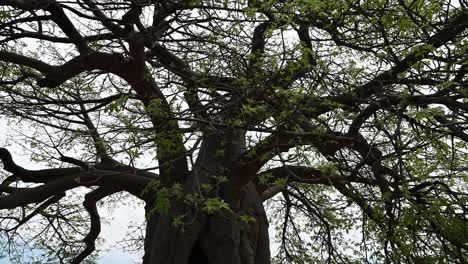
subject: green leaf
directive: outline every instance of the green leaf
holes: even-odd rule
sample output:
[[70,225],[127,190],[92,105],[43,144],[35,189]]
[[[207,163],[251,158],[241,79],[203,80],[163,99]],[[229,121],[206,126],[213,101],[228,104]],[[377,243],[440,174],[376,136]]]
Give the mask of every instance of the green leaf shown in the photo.
[[168,189],[164,188],[157,192],[156,196],[155,211],[160,214],[166,214],[168,213],[171,206],[170,205],[170,199],[171,195]]
[[256,218],[250,215],[244,214],[245,215],[240,215],[239,218],[240,221],[247,224],[251,224],[256,222]]
[[230,211],[230,209],[229,205],[220,198],[218,197],[214,198],[210,198],[205,201],[204,206],[202,209],[204,211],[208,213],[208,214],[212,214],[219,211],[223,210],[227,210]]

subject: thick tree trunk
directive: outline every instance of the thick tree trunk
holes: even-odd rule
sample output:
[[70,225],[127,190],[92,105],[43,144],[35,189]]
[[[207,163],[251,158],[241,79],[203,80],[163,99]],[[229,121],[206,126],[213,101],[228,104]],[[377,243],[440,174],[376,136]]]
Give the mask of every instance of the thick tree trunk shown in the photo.
[[[253,185],[249,185],[246,189],[243,196],[240,209],[236,212],[220,212],[209,214],[199,212],[191,222],[186,224],[183,229],[172,225],[172,220],[178,215],[186,213],[187,208],[174,208],[166,215],[154,215],[148,220],[145,244],[145,254],[143,264],[215,264],[219,263],[234,264],[270,264],[268,224],[262,202]],[[246,223],[239,220],[239,215],[249,215],[255,217],[255,222]],[[150,210],[151,206],[146,207]]]
[[[254,264],[263,264],[270,263],[270,259],[268,229],[268,224],[262,202],[252,184],[246,190],[242,199],[240,210],[230,217],[220,214],[215,214],[208,217],[206,226],[200,234],[200,244],[203,252],[207,255],[208,263]],[[250,223],[246,223],[239,220],[239,215],[247,215],[255,217],[255,222]]]
[[[230,210],[225,210],[210,214],[182,202],[172,201],[170,212],[164,215],[154,215],[148,220],[145,244],[145,255],[143,259],[144,264],[266,264],[270,263],[268,223],[261,198],[252,183],[241,188],[241,196],[240,203],[232,201],[232,185],[230,181],[223,184],[210,194],[206,194],[204,198],[219,197],[232,205]],[[186,178],[183,187],[183,194],[197,193],[200,189],[200,184],[206,183],[213,184],[213,176],[226,175],[235,161],[244,150],[245,144],[245,136],[243,131],[227,131],[206,136],[199,151],[197,160],[190,176]],[[183,229],[173,226],[173,218],[185,214],[185,224]],[[256,221],[247,223],[241,221],[239,217],[243,215],[248,215],[254,217]],[[153,208],[153,202],[147,202],[147,213]],[[219,155],[219,150],[222,150],[223,155]],[[233,204],[240,204],[237,209]]]

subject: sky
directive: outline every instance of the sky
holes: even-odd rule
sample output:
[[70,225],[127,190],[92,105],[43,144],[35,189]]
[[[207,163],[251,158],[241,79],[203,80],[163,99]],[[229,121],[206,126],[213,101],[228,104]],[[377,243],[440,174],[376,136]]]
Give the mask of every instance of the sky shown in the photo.
[[[141,263],[141,257],[136,255],[130,254],[125,252],[116,244],[126,237],[127,227],[131,221],[136,222],[142,222],[144,218],[144,210],[142,206],[136,207],[128,205],[112,211],[105,207],[98,208],[100,215],[108,219],[108,224],[102,224],[102,229],[100,237],[105,239],[106,241],[101,249],[103,250],[100,255],[101,257],[98,262],[100,264],[122,264]],[[7,123],[4,119],[0,119],[0,147],[7,147],[11,152],[16,163],[21,166],[27,168],[37,168],[37,163],[30,161],[29,155],[20,146],[10,139],[15,137],[15,131],[7,125]],[[10,263],[8,259],[0,259],[0,264],[5,264]]]

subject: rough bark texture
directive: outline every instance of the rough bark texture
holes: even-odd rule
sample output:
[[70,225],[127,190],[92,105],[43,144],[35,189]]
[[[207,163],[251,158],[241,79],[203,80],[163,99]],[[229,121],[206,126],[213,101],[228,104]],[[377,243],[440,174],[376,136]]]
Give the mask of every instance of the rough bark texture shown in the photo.
[[[175,208],[167,215],[153,215],[148,222],[146,235],[144,263],[196,264],[195,263],[263,264],[270,263],[268,224],[261,200],[253,186],[249,186],[242,199],[241,208],[237,213],[221,212],[210,215],[204,215],[200,212],[196,219],[191,223],[186,225],[183,230],[172,225],[172,219],[180,208]],[[238,216],[245,212],[255,216],[256,222],[247,224],[239,221]]]
[[[241,188],[241,198],[240,203],[232,200],[233,189],[240,188],[231,182],[227,182],[209,194],[210,197],[217,197],[230,202],[231,210],[225,210],[209,214],[178,201],[173,201],[170,212],[166,215],[160,215],[152,214],[148,222],[146,234],[144,263],[162,263],[175,264],[202,263],[213,264],[217,263],[238,264],[265,264],[270,263],[268,224],[261,197],[252,183]],[[183,183],[183,194],[195,193],[201,183],[213,183],[213,176],[227,174],[232,164],[244,150],[243,132],[231,131],[220,134],[214,134],[206,137],[202,145],[195,167]],[[187,224],[182,229],[172,225],[172,220],[182,213]],[[239,220],[240,215],[247,215],[255,217],[255,222],[246,223]],[[154,201],[149,200],[145,211],[150,212],[154,205]],[[223,155],[216,154],[219,149],[223,149]],[[235,204],[241,204],[237,208]]]

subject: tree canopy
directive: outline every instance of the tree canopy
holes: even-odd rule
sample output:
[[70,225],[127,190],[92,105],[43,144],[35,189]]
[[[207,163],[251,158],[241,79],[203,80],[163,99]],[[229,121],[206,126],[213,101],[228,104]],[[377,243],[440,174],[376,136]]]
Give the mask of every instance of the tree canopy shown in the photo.
[[[127,249],[141,252],[144,263],[186,264],[191,263],[265,264],[270,263],[466,263],[468,256],[467,182],[468,154],[468,90],[467,86],[468,14],[466,1],[434,0],[272,0],[268,1],[140,0],[0,0],[0,116],[21,127],[25,137],[15,139],[29,150],[34,161],[48,163],[48,169],[23,168],[5,147],[0,149],[3,170],[0,176],[0,253],[21,264],[29,259],[45,263],[95,263],[101,225],[98,204],[117,206],[131,197],[145,206],[146,222],[135,228],[143,230],[143,237],[131,228]],[[276,236],[269,238],[268,225],[276,227]],[[271,257],[270,243],[277,245]]]

